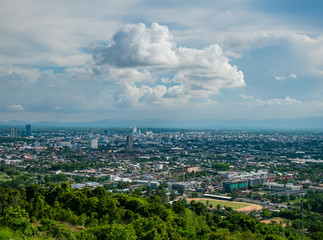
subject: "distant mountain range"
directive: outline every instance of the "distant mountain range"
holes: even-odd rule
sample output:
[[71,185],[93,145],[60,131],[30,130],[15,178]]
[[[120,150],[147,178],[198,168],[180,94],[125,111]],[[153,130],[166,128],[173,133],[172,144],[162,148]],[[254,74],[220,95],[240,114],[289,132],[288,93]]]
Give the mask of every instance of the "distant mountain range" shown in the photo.
[[308,117],[304,118],[284,119],[275,119],[255,120],[243,119],[221,120],[208,120],[204,119],[198,120],[172,120],[150,119],[136,120],[114,119],[109,119],[97,121],[81,122],[30,122],[18,121],[0,122],[0,126],[5,127],[24,127],[27,123],[31,124],[33,128],[37,127],[46,128],[44,127],[59,128],[67,127],[70,128],[128,128],[135,125],[139,128],[160,128],[201,129],[323,129],[323,117]]

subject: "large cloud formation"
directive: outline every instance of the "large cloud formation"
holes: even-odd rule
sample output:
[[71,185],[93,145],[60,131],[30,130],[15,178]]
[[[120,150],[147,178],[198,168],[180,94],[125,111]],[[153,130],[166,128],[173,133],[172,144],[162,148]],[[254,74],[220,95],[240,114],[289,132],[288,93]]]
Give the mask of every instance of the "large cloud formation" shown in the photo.
[[52,69],[43,70],[32,66],[0,66],[0,82],[1,96],[0,111],[21,112],[50,112],[71,113],[91,111],[120,111],[126,109],[133,111],[154,111],[158,109],[173,109],[185,108],[185,106],[206,105],[213,101],[212,95],[219,93],[220,89],[241,87],[245,85],[243,74],[237,67],[230,64],[229,59],[223,52],[219,45],[213,45],[200,49],[180,47],[177,46],[171,33],[167,27],[154,23],[148,27],[144,24],[128,25],[114,34],[109,44],[93,50],[93,59],[82,66],[58,70]]
[[[197,49],[181,47],[177,47],[169,30],[166,26],[162,26],[155,22],[149,27],[141,23],[136,25],[128,25],[116,33],[108,45],[94,50],[94,59],[96,67],[96,71],[106,75],[108,80],[120,81],[119,75],[124,77],[121,85],[125,91],[119,101],[128,99],[132,103],[181,103],[189,101],[192,97],[197,98],[207,99],[212,95],[218,93],[221,88],[230,88],[241,87],[245,85],[244,79],[242,71],[238,71],[237,66],[232,66],[219,45],[212,45],[203,49]],[[142,80],[137,78],[140,72],[151,75],[150,84],[143,85]],[[163,84],[155,85],[162,78],[168,78],[167,85]],[[124,73],[128,74],[126,78]]]
[[178,60],[176,54],[173,50],[175,45],[167,27],[154,23],[148,29],[143,23],[136,25],[128,25],[114,35],[110,44],[102,49],[96,50],[94,56],[98,64],[108,64],[121,67],[157,66],[155,67],[166,66],[164,67],[171,66],[178,63]]

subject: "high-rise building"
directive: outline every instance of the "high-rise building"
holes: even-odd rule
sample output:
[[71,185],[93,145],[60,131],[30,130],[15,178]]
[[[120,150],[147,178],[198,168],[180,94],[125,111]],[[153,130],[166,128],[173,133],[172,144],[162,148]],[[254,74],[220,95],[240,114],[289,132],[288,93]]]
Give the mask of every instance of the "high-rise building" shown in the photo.
[[133,146],[133,137],[134,136],[130,135],[128,136],[127,137],[127,148],[132,148]]
[[11,128],[10,129],[10,137],[13,138],[17,137],[17,129],[13,127]]
[[26,136],[31,136],[32,134],[31,128],[31,124],[27,124],[26,127],[26,131],[25,129],[26,133]]
[[137,133],[137,127],[135,126],[133,126],[133,135],[136,135]]
[[98,139],[97,138],[95,139],[90,140],[90,148],[93,149],[97,149],[98,147]]

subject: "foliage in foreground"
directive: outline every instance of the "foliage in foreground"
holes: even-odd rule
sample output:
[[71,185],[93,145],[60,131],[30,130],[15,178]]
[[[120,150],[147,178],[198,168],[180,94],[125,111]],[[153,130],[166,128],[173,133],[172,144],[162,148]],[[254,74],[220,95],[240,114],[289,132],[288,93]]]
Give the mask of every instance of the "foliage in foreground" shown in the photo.
[[[127,239],[227,239],[262,239],[266,240],[273,239],[300,239],[300,232],[291,226],[284,228],[278,224],[265,224],[250,216],[235,212],[231,208],[209,210],[201,203],[192,200],[189,204],[183,201],[166,204],[162,202],[161,198],[155,195],[144,197],[134,194],[130,195],[109,193],[102,186],[92,190],[86,189],[71,189],[68,184],[56,185],[51,184],[43,188],[38,185],[32,185],[21,191],[8,188],[0,188],[0,239],[84,239],[89,240],[116,239],[120,240]],[[321,230],[317,232],[308,233],[308,237],[319,240]]]

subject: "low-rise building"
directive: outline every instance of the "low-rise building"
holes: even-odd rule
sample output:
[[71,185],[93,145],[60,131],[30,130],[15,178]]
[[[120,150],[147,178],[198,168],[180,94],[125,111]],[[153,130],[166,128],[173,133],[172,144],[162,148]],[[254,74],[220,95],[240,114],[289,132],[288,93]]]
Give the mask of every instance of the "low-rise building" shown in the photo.
[[301,189],[301,186],[295,185],[292,183],[283,184],[279,184],[274,182],[269,182],[265,183],[265,190],[272,191],[280,192],[287,191],[297,191]]
[[259,186],[263,185],[266,181],[266,178],[250,178],[249,177],[248,182],[249,187]]
[[199,171],[199,167],[197,166],[185,166],[184,168],[184,172],[191,173],[191,172],[195,172]]
[[223,182],[223,190],[226,192],[231,192],[235,190],[240,190],[249,188],[248,187],[248,181],[242,180],[244,181],[237,181]]

